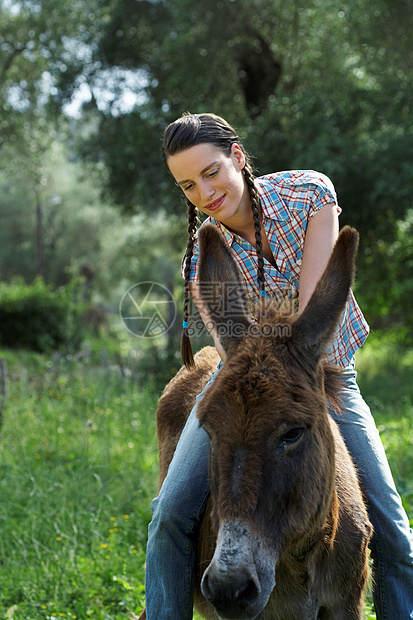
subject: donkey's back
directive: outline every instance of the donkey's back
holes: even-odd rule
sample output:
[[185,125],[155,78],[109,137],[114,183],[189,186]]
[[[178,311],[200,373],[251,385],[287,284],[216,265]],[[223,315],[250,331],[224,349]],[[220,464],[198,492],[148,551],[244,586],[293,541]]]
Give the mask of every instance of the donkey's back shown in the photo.
[[188,417],[195,403],[197,395],[201,393],[212,374],[217,368],[220,358],[215,348],[209,346],[204,348],[195,355],[195,365],[190,371],[183,366],[166,386],[159,401],[156,416],[159,456],[159,489],[165,477],[179,438]]

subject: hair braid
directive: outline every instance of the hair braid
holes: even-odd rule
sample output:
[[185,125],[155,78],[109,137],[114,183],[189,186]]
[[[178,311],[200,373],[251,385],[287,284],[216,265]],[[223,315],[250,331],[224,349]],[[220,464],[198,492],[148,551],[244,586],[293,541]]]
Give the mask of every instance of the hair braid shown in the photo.
[[247,161],[243,170],[244,175],[248,188],[250,196],[254,223],[256,246],[258,259],[257,276],[260,293],[261,296],[265,297],[265,282],[264,261],[262,243],[261,228],[260,205],[260,199],[254,183],[254,176],[250,165]]
[[194,360],[192,348],[188,331],[189,305],[189,283],[191,263],[195,238],[195,234],[197,229],[198,216],[196,207],[187,199],[188,211],[188,242],[185,254],[184,285],[183,325],[183,331],[181,343],[181,353],[184,363],[187,368],[190,368],[194,366]]

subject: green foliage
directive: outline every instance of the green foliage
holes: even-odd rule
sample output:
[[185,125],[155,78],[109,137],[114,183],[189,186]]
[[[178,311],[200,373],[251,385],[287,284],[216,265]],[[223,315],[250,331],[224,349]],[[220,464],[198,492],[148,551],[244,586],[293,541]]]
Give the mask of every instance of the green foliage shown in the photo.
[[[68,150],[61,142],[55,141],[43,163],[44,181],[41,199],[43,214],[42,230],[43,262],[43,276],[46,282],[57,287],[67,284],[72,277],[77,277],[82,269],[87,266],[93,280],[93,289],[105,294],[112,288],[114,280],[112,257],[131,223],[125,220],[115,208],[101,202],[98,190],[90,179],[85,176],[79,163],[68,161]],[[0,265],[3,280],[8,281],[19,276],[30,283],[36,275],[37,236],[36,231],[36,203],[30,183],[25,176],[2,173],[0,177],[0,218],[4,225],[0,230]]]
[[405,219],[396,221],[394,236],[388,240],[380,239],[374,252],[370,251],[360,261],[363,268],[358,270],[358,296],[367,310],[367,316],[372,319],[373,328],[396,327],[399,340],[410,346],[413,344],[413,318],[411,310],[411,301],[413,297],[413,248],[412,244],[413,226],[413,209],[407,211]]
[[71,349],[79,344],[80,320],[80,309],[74,304],[69,289],[62,288],[54,290],[44,284],[39,277],[32,285],[27,285],[22,282],[17,282],[13,284],[0,283],[0,340],[1,346],[19,349],[26,349],[39,352],[45,352],[64,348]]
[[53,125],[49,126],[46,112],[52,112],[53,106],[45,107],[49,95],[57,95],[56,82],[66,91],[70,84],[70,90],[80,66],[83,71],[85,61],[90,57],[88,46],[92,45],[95,34],[94,21],[99,8],[97,3],[83,0],[70,4],[62,3],[58,0],[44,0],[40,5],[30,1],[7,2],[2,0],[0,4],[0,82],[2,87],[0,91],[1,125],[0,146],[2,154],[7,149],[7,154],[18,151],[20,156],[26,155],[28,160],[39,151],[48,149],[48,138],[54,129]]

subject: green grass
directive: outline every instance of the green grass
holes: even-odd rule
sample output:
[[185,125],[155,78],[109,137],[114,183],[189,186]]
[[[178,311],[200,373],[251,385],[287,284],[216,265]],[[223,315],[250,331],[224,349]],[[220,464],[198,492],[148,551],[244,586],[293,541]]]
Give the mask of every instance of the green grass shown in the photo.
[[393,333],[386,334],[371,334],[367,345],[358,353],[356,365],[359,374],[358,381],[362,394],[369,405],[376,421],[380,433],[398,490],[401,494],[404,506],[413,524],[413,380],[413,349],[404,347]]
[[[364,398],[370,407],[381,436],[396,484],[412,526],[413,526],[413,386],[412,378],[413,364],[413,350],[404,346],[399,340],[397,332],[384,333],[370,334],[367,344],[357,353],[356,364],[358,375],[358,383]],[[369,595],[364,618],[373,620],[376,618]]]
[[[56,364],[42,356],[2,351],[0,356],[6,359],[9,371],[8,392],[0,441],[0,619],[29,620],[67,618],[106,620],[132,619],[139,615],[144,605],[144,570],[146,535],[150,514],[150,501],[156,492],[157,474],[157,454],[155,434],[155,412],[159,390],[122,376],[116,370],[91,368],[69,359]],[[413,354],[389,337],[372,336],[368,345],[358,355],[359,384],[375,415],[396,481],[410,518],[413,518],[413,384],[412,380]],[[370,598],[365,613],[365,620],[375,618]]]
[[146,531],[150,515],[149,499],[155,494],[157,460],[154,416],[158,396],[111,371],[86,369],[78,364],[67,362],[57,369],[47,367],[40,358],[30,360],[28,370],[24,358],[19,366],[12,357],[9,361],[11,378],[0,447],[0,523],[0,617],[29,620],[51,618],[108,619],[129,618],[128,612],[139,612],[145,599],[143,591]]

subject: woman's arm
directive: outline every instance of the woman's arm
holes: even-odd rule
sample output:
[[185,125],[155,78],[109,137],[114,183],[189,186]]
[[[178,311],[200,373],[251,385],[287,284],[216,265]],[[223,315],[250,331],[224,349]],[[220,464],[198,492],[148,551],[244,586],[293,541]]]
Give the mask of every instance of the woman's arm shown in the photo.
[[298,315],[302,312],[307,304],[327,264],[331,252],[338,235],[338,208],[335,203],[326,204],[310,218],[308,224],[305,239],[299,283],[299,304]]

